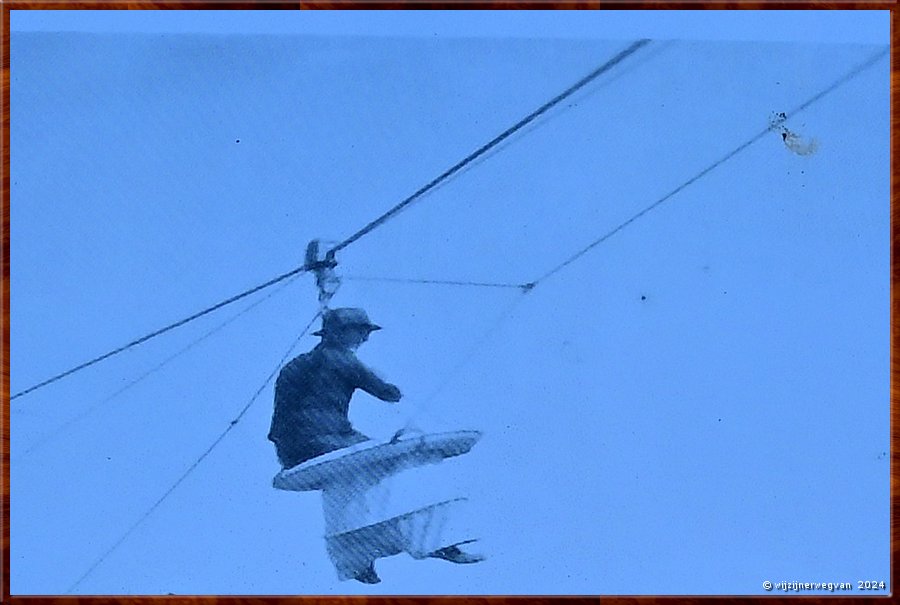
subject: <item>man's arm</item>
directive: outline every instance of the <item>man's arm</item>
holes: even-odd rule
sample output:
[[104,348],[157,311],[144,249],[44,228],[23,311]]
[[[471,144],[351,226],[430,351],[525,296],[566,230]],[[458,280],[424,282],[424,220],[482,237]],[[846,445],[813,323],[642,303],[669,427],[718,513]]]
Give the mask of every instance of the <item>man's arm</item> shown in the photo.
[[351,381],[352,385],[384,401],[393,402],[399,401],[402,395],[398,387],[381,379],[378,375],[365,365],[351,352],[341,352],[335,360],[340,364],[344,376]]
[[397,386],[384,381],[379,377],[370,369],[360,362],[358,362],[358,387],[370,394],[384,401],[393,402],[398,402],[401,398],[401,392]]

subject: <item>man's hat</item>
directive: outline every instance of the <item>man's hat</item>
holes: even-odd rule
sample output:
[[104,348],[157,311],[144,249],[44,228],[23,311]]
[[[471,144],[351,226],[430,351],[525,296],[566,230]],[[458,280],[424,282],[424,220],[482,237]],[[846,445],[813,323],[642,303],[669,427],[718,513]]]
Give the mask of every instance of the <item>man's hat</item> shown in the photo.
[[355,308],[338,308],[327,310],[323,316],[322,327],[319,331],[313,333],[314,336],[322,336],[327,333],[336,333],[348,327],[365,327],[370,331],[380,330],[381,327],[371,322],[363,309]]

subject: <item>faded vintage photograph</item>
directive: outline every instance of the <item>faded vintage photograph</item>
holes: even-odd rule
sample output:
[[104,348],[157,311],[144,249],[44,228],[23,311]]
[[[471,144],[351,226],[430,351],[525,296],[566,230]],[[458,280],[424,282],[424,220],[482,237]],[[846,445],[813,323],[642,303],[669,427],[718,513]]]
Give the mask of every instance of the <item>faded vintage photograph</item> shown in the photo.
[[28,11],[12,11],[10,33],[10,587],[12,595],[636,595],[889,594],[889,15],[886,11],[584,12]]

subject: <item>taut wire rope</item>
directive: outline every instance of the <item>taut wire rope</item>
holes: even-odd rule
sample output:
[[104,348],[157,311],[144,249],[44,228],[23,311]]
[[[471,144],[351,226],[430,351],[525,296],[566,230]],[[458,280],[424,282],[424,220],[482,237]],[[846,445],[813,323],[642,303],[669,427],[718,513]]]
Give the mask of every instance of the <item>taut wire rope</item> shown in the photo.
[[20,456],[27,456],[51,441],[58,435],[75,424],[86,418],[100,408],[142,382],[165,367],[170,363],[196,347],[255,308],[272,298],[296,280],[300,276],[298,274],[284,282],[278,287],[206,332],[160,362],[75,416],[35,441]]
[[280,370],[282,366],[315,322],[323,314],[320,309],[291,344],[269,375],[244,406],[237,415],[203,453],[192,463],[154,504],[125,531],[119,539],[99,556],[93,563],[67,590],[67,594],[71,593],[116,550],[117,550],[138,527],[159,508],[162,504],[210,454],[239,422]]
[[358,240],[396,215],[436,186],[508,138],[516,132],[618,64],[650,42],[647,38],[635,42],[552,99],[467,156],[386,212],[329,250],[331,256]]
[[[517,129],[547,109],[594,77],[625,58],[648,41],[644,40],[636,43],[615,57],[577,84],[477,151],[383,215],[329,251],[328,256],[333,259],[334,253],[352,243],[389,219],[421,195],[508,136]],[[524,294],[577,260],[609,238],[676,195],[749,147],[771,131],[770,126],[754,136],[656,201],[575,253],[530,283],[519,286]],[[323,313],[321,308],[293,343],[263,384],[219,437],[206,450],[153,505],[144,515],[135,522],[117,542],[100,556],[94,563],[70,588],[68,592],[72,592],[114,551],[123,543],[202,462],[225,437],[250,408],[315,321]],[[864,71],[887,54],[888,50],[884,50],[865,61],[787,114],[788,118],[803,111]],[[520,295],[473,348],[481,347],[505,320],[512,315],[516,306],[524,297]],[[138,343],[134,343],[72,370],[44,383],[53,381]],[[203,312],[157,332],[161,333],[227,304],[221,303]],[[267,283],[265,287],[305,270],[305,266]],[[455,373],[473,356],[473,351],[454,368]],[[438,388],[432,398],[449,383],[449,377]],[[247,292],[258,291],[262,286]],[[37,385],[26,392],[43,385]],[[418,280],[425,282],[435,280]]]
[[[524,118],[435,178],[389,210],[329,250],[326,256],[327,260],[333,260],[336,252],[340,251],[394,217],[403,209],[489,151],[556,105],[567,98],[650,42],[647,38],[637,41]],[[258,291],[267,288],[292,276],[312,269],[307,263],[270,280],[173,323],[129,342],[106,353],[89,360],[16,393],[9,398],[12,400],[49,385],[79,371],[87,368],[210,313]]]

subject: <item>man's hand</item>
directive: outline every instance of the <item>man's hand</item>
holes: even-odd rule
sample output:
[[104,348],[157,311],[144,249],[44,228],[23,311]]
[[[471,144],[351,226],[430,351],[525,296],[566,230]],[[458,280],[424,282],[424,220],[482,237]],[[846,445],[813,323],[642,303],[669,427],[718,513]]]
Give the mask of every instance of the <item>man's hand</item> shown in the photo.
[[399,389],[396,385],[389,384],[387,389],[385,393],[386,397],[383,399],[386,401],[395,403],[400,401],[402,395]]

